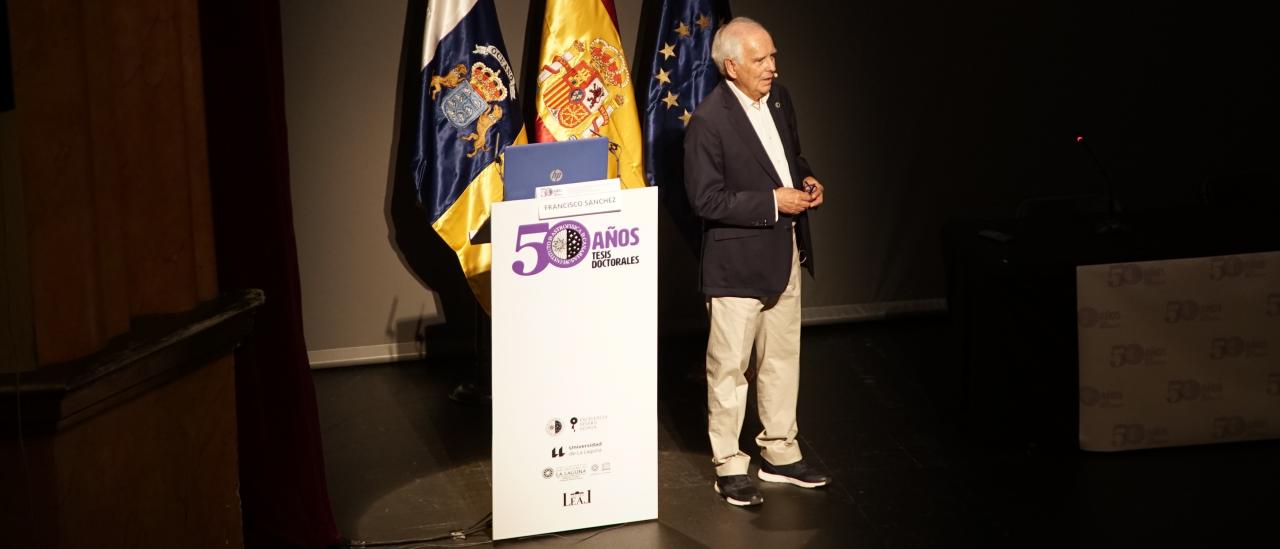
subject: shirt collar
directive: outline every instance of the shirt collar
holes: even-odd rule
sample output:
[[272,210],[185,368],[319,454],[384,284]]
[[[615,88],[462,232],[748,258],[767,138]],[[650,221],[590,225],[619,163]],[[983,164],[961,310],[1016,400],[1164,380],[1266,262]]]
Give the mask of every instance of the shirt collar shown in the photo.
[[765,110],[764,107],[767,106],[767,101],[770,95],[768,93],[761,97],[759,101],[753,101],[743,92],[732,81],[728,81],[728,85],[738,99],[744,109],[754,109],[758,111]]

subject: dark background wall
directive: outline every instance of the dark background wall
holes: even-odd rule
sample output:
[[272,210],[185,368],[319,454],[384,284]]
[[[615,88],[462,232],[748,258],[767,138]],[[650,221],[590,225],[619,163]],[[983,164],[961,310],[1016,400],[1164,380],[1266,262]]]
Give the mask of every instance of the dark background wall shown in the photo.
[[[871,2],[735,0],[732,11],[762,21],[774,34],[783,82],[795,97],[805,152],[828,188],[828,203],[813,216],[820,272],[804,286],[806,316],[872,316],[885,310],[941,307],[945,293],[941,233],[950,221],[1010,217],[1027,198],[1103,192],[1103,178],[1090,155],[1074,138],[1083,134],[1115,185],[1118,197],[1127,211],[1197,206],[1206,181],[1251,173],[1276,174],[1280,91],[1280,45],[1264,7],[1230,3],[1177,6],[1072,1],[1016,2],[1011,0]],[[460,317],[470,326],[468,304],[458,271],[427,230],[412,231],[413,211],[393,212],[403,119],[404,67],[417,63],[405,20],[415,2],[282,2],[291,164],[309,349],[343,360],[368,361],[422,347],[412,339],[424,327]],[[663,261],[663,315],[685,317],[697,314],[693,257],[674,244]],[[528,0],[496,0],[513,66],[521,67]],[[639,52],[641,0],[616,0],[624,45],[630,57]],[[424,344],[455,339],[461,333],[447,333]]]
[[735,13],[755,17],[774,30],[782,79],[795,95],[806,151],[830,188],[830,205],[814,217],[823,268],[805,296],[808,304],[868,303],[942,296],[944,287],[938,235],[946,221],[963,218],[1012,216],[1019,202],[1030,197],[1101,192],[1104,182],[1088,153],[1073,138],[1083,133],[1114,181],[1121,204],[1132,210],[1198,204],[1202,183],[1214,177],[1261,171],[1275,173],[1280,72],[1277,37],[1261,7],[1201,4],[1135,6],[1124,3],[1062,1],[1026,2],[1003,0],[957,3],[931,0],[900,2],[802,2],[734,1]]

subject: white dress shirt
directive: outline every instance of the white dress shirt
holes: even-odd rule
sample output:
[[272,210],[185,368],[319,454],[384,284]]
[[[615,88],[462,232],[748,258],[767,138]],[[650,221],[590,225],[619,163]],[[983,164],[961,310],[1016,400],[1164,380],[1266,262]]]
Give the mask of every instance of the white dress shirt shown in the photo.
[[764,95],[759,101],[753,101],[734,84],[730,83],[729,87],[737,97],[743,108],[757,136],[761,142],[784,187],[793,188],[793,182],[779,133],[769,109],[768,102],[769,94]]

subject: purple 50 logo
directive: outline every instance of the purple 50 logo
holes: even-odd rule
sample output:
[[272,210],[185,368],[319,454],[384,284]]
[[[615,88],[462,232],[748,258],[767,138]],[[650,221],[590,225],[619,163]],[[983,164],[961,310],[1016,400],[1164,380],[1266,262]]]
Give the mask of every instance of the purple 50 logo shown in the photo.
[[535,255],[533,265],[526,268],[526,260],[518,259],[512,263],[513,272],[522,276],[532,276],[542,271],[550,264],[563,268],[571,267],[581,262],[588,254],[591,242],[590,235],[585,226],[575,221],[567,220],[552,226],[548,223],[523,224],[518,227],[515,251],[518,253],[527,248],[531,248]]

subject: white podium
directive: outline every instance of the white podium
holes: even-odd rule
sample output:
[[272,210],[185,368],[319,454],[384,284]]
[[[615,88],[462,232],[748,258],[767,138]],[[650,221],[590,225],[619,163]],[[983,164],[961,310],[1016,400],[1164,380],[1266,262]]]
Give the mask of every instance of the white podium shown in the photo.
[[644,188],[592,195],[495,203],[492,215],[493,536],[495,540],[657,518],[657,378],[656,367],[657,251],[657,188]]

